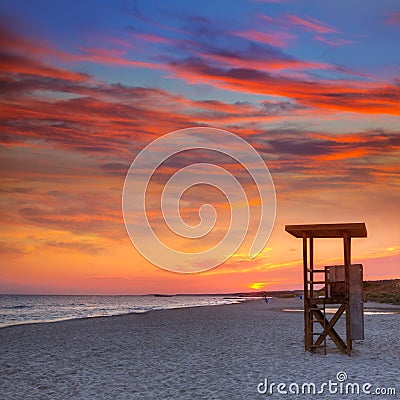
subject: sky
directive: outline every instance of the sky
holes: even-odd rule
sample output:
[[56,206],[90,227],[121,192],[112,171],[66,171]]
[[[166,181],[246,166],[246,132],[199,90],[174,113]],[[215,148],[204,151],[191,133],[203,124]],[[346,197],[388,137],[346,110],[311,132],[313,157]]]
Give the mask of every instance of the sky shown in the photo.
[[[0,293],[63,294],[219,293],[302,288],[301,241],[284,232],[285,224],[366,222],[368,238],[353,239],[352,261],[364,265],[364,279],[386,279],[399,277],[400,249],[400,51],[400,9],[398,1],[361,2],[252,0],[187,2],[182,1],[2,1],[0,17],[1,35],[0,94],[1,108],[0,161],[1,165],[0,210]],[[126,231],[122,211],[122,190],[129,167],[140,151],[152,141],[174,130],[198,126],[225,129],[248,141],[264,159],[275,185],[277,208],[275,224],[268,242],[257,258],[248,258],[248,250],[256,231],[260,211],[257,191],[245,170],[233,160],[211,151],[190,151],[163,163],[148,188],[151,226],[161,239],[178,250],[199,251],[218,243],[229,225],[230,210],[222,193],[203,184],[186,191],[180,202],[182,218],[191,225],[198,223],[201,204],[212,203],[219,214],[215,230],[198,241],[181,239],[167,228],[158,203],[167,178],[187,165],[206,160],[229,170],[243,184],[251,211],[251,220],[245,240],[228,261],[206,272],[191,274],[171,273],[148,262],[133,246]],[[315,245],[317,266],[342,264],[341,240],[321,239]]]

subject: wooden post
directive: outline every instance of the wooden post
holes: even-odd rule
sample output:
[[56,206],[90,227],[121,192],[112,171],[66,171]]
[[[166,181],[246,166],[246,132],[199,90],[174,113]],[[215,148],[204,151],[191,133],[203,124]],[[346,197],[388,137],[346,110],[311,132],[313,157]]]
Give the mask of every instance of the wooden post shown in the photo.
[[351,329],[350,303],[349,300],[349,281],[350,281],[349,277],[350,271],[349,273],[351,262],[351,238],[345,233],[343,237],[344,251],[344,256],[345,278],[345,293],[346,315],[346,337],[347,355],[351,355],[352,346]]
[[312,235],[309,239],[309,247],[310,245],[309,252],[309,260],[310,278],[311,285],[310,288],[310,296],[308,297],[313,298],[314,296],[314,292],[313,283],[312,283],[314,279],[313,268],[313,238]]
[[310,347],[314,344],[314,325],[313,321],[314,319],[313,310],[310,310],[315,307],[311,299],[314,297],[314,287],[313,282],[314,278],[313,267],[313,238],[311,235],[309,238],[309,283],[310,281],[309,292],[308,314],[309,322],[309,347],[314,351],[315,349]]
[[303,233],[303,268],[304,290],[304,341],[305,351],[310,350],[309,338],[310,340],[309,330],[310,322],[308,300],[309,296],[308,289],[308,274],[307,270],[308,266],[307,257],[307,235]]

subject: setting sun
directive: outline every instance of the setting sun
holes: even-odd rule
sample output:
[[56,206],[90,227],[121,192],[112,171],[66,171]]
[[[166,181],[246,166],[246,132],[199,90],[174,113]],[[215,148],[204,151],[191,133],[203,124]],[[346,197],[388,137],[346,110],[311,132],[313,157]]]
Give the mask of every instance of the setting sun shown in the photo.
[[249,287],[250,289],[257,290],[264,288],[266,284],[262,282],[254,282],[256,283],[252,283]]

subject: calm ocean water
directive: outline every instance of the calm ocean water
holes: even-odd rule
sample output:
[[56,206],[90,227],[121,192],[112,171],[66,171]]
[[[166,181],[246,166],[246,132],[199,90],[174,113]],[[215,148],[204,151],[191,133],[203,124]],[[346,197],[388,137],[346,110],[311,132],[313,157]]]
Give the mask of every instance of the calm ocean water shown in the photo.
[[69,319],[103,316],[108,316],[132,313],[142,313],[156,310],[202,306],[206,306],[238,303],[247,300],[243,298],[226,297],[220,296],[174,296],[170,297],[146,296],[102,296],[90,295],[86,296],[78,295],[0,295],[0,327],[27,323],[50,322]]

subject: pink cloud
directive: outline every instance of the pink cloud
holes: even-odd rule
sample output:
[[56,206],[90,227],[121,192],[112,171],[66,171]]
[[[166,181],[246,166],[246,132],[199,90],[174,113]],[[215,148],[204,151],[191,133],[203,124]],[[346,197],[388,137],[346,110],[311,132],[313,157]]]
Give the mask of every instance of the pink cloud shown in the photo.
[[287,41],[291,39],[295,39],[295,36],[290,34],[286,32],[276,32],[266,33],[254,30],[251,30],[246,32],[237,32],[236,35],[243,38],[278,47],[286,47]]
[[338,33],[337,29],[329,25],[311,17],[306,18],[308,19],[303,19],[291,14],[286,14],[286,18],[293,24],[302,27],[304,30],[316,32],[321,34],[332,33]]
[[254,0],[255,2],[262,3],[284,3],[287,1],[285,0]]
[[84,61],[102,64],[113,64],[122,66],[145,67],[155,69],[163,69],[162,65],[148,62],[133,60],[126,57],[126,52],[121,50],[112,49],[90,48],[80,48],[81,54],[71,54],[67,57],[72,61]]
[[389,14],[385,20],[386,23],[392,25],[400,25],[400,11],[396,11]]
[[171,41],[170,39],[157,35],[150,34],[144,33],[137,33],[133,35],[138,39],[143,40],[148,42],[157,43],[170,43]]
[[[5,54],[3,57],[2,69],[9,72],[48,76],[64,79],[75,80],[79,81],[88,78],[85,74],[68,71],[67,69],[57,68],[50,66],[47,62],[56,59],[67,63],[90,62],[106,65],[114,65],[132,67],[142,67],[156,69],[163,69],[162,65],[144,61],[131,59],[128,54],[126,48],[132,48],[129,42],[109,37],[102,39],[113,44],[114,48],[81,47],[75,52],[69,52],[58,49],[46,41],[23,37],[6,29],[0,28],[0,45]],[[116,44],[124,49],[115,48]],[[154,41],[156,38],[150,35]]]
[[354,41],[345,39],[337,38],[333,38],[329,39],[325,37],[320,35],[318,35],[314,36],[315,41],[316,40],[324,43],[330,46],[341,46],[343,45],[355,43]]

